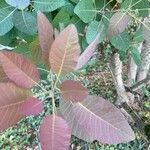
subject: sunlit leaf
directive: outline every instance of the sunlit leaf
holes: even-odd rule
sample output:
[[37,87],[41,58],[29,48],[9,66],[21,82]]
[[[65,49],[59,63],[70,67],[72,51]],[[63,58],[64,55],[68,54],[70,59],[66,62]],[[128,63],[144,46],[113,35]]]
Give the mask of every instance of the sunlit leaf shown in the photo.
[[15,11],[15,9],[11,7],[6,6],[1,8],[0,9],[0,36],[4,35],[5,34],[10,31],[13,27],[13,23],[12,18],[13,14]]
[[49,115],[44,118],[40,127],[40,139],[42,150],[65,150],[69,149],[71,134],[71,132],[65,120],[64,121],[61,117],[55,116],[53,116]]
[[28,88],[32,88],[32,86],[36,84],[39,80],[39,75],[37,70],[35,66],[35,65],[32,64],[32,62],[19,54],[12,52],[0,52],[0,61],[4,70],[4,71],[10,80],[14,81],[16,84],[22,87]]
[[92,141],[97,140],[103,143],[112,144],[116,144],[126,142],[128,142],[135,139],[134,133],[119,109],[118,109],[108,101],[107,101],[100,97],[92,96],[88,96],[83,102],[74,104],[68,101],[61,99],[60,104],[60,110],[64,118],[68,123],[72,130],[72,134],[78,137],[79,138],[89,142],[94,142]]
[[74,10],[74,13],[78,15],[78,16],[83,22],[87,23],[93,20],[94,16],[96,15],[96,11],[94,7],[93,2],[92,0],[80,0],[78,4],[76,6]]
[[28,90],[22,89],[18,87],[11,83],[0,83],[0,131],[4,130],[11,126],[15,125],[18,121],[24,117],[24,116],[21,112],[22,108],[22,104],[25,100],[31,93]]
[[38,12],[38,33],[39,37],[40,45],[42,49],[42,53],[43,61],[45,62],[46,66],[49,66],[49,54],[51,46],[54,40],[53,36],[54,34],[53,28],[52,26],[44,14],[40,12]]
[[67,80],[65,81],[60,85],[60,89],[62,93],[63,98],[66,100],[72,101],[75,102],[82,101],[88,96],[88,92],[86,88],[82,86],[80,82],[79,81]]
[[99,42],[99,38],[100,34],[98,34],[94,41],[90,44],[80,56],[77,63],[76,70],[80,69],[85,65],[86,65],[91,58],[93,56],[97,46]]
[[33,0],[34,4],[34,8],[37,10],[39,10],[43,12],[50,12],[55,10],[65,5],[66,4],[66,0],[41,0],[43,1],[39,0]]
[[30,2],[30,0],[5,0],[8,4],[14,7],[17,7],[19,9],[23,9],[29,6]]
[[31,97],[29,97],[23,102],[22,107],[22,114],[25,115],[29,116],[30,115],[37,115],[43,111],[43,104],[41,100],[40,102],[37,98]]
[[123,32],[127,26],[130,21],[131,21],[131,17],[130,16],[126,14],[121,12],[118,12],[116,13],[111,17],[108,29],[108,38],[112,38],[110,37],[115,36]]
[[74,25],[70,25],[62,31],[55,40],[51,48],[49,59],[52,71],[58,75],[59,77],[63,72],[63,74],[66,73],[73,71],[77,64],[77,61],[79,57],[80,53],[80,47],[78,41],[78,36],[77,31]]

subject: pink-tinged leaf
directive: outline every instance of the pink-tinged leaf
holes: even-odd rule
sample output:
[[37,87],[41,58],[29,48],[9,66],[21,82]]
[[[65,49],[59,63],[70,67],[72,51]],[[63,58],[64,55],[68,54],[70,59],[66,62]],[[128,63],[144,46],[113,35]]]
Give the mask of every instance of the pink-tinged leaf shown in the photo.
[[2,66],[0,66],[0,82],[8,82],[9,80],[7,76],[4,71]]
[[49,58],[50,63],[52,71],[55,73],[59,76],[61,75],[59,74],[64,74],[70,72],[74,70],[77,64],[77,61],[79,57],[80,53],[80,47],[78,41],[78,35],[76,27],[74,25],[70,25],[62,31],[55,40],[53,44],[52,45]]
[[96,38],[86,49],[80,56],[77,63],[76,70],[80,69],[85,65],[86,65],[91,58],[93,56],[99,41],[99,35],[100,37],[99,33]]
[[40,102],[37,98],[33,97],[28,97],[22,105],[22,111],[23,115],[29,115],[27,116],[32,115],[37,115],[43,111],[43,104],[41,100]]
[[44,118],[42,123],[40,127],[40,139],[42,150],[68,150],[69,148],[71,135],[71,131],[67,124],[65,120],[60,117],[56,116],[49,115]]
[[0,83],[0,131],[7,129],[7,128],[12,126],[16,124],[19,120],[23,118],[24,116],[21,112],[22,108],[22,104],[31,93],[30,90],[24,89],[22,89],[16,86],[15,84],[11,83]]
[[100,141],[101,143],[114,144],[129,142],[129,141],[134,140],[135,136],[134,133],[123,115],[118,108],[117,108],[109,102],[100,97],[92,96],[88,96],[83,102],[79,103],[72,103],[68,101],[61,99],[60,104],[60,110],[64,118],[68,123],[70,127],[72,130],[72,134],[78,137],[79,138],[89,142],[96,140]]
[[12,52],[0,52],[0,62],[4,70],[4,71],[10,80],[16,83],[18,86],[26,88],[32,88],[39,80],[39,74],[37,70],[35,65],[33,65],[31,61],[24,57],[19,54]]
[[111,18],[109,23],[108,32],[108,36],[109,40],[112,36],[115,36],[123,32],[127,26],[130,21],[131,21],[131,17],[125,13],[122,12],[118,12],[114,14]]
[[60,85],[60,89],[62,93],[63,98],[66,100],[72,101],[75,102],[79,102],[84,100],[88,95],[88,90],[84,87],[83,87],[79,81],[67,80],[65,81]]
[[38,12],[38,33],[39,37],[40,45],[42,49],[42,54],[43,60],[48,68],[49,66],[49,54],[51,47],[52,44],[54,40],[53,35],[54,37],[54,33],[53,28],[51,24],[44,14],[40,12]]

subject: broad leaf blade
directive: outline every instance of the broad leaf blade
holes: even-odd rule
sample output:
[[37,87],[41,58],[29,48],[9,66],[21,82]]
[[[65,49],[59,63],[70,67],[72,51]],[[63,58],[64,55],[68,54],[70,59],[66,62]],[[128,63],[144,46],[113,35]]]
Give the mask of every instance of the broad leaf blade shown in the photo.
[[100,97],[92,96],[88,96],[82,103],[78,103],[74,104],[72,103],[61,99],[60,104],[60,110],[63,116],[68,123],[72,130],[72,134],[83,140],[90,142],[97,140],[103,143],[112,144],[116,144],[126,142],[130,142],[128,141],[134,140],[135,137],[133,132],[129,125],[122,114],[121,113],[117,108],[107,101]]
[[22,87],[28,88],[32,88],[39,80],[39,75],[35,65],[32,64],[32,62],[19,54],[12,52],[0,52],[0,61],[2,64],[2,68],[3,66],[4,71],[8,77],[8,78],[14,82],[18,85]]
[[43,111],[43,105],[42,101],[40,101],[36,98],[32,97],[28,97],[22,105],[22,114],[25,115],[29,116],[30,115],[37,115]]
[[112,36],[115,36],[123,32],[127,26],[131,19],[131,18],[130,16],[126,14],[121,12],[118,12],[116,13],[111,17],[108,29],[108,36],[109,40]]
[[63,98],[66,100],[72,101],[75,102],[83,101],[88,95],[88,92],[86,88],[82,86],[80,82],[79,81],[67,80],[65,81],[60,85],[60,89],[62,93]]
[[5,0],[8,4],[14,7],[17,7],[19,9],[24,9],[29,6],[30,2],[30,0]]
[[53,116],[49,115],[44,118],[42,123],[40,127],[40,139],[42,150],[65,150],[69,149],[71,134],[71,132],[65,120],[64,120],[60,117],[56,116]]
[[80,69],[85,65],[86,65],[91,58],[93,56],[97,46],[99,42],[99,40],[100,34],[98,34],[94,41],[89,45],[86,49],[80,56],[77,63],[76,70]]
[[16,11],[13,16],[13,22],[15,27],[20,31],[27,34],[34,35],[37,31],[37,24],[36,17],[32,14],[34,13],[22,11]]
[[15,9],[14,8],[10,8],[7,6],[3,7],[0,9],[0,36],[4,35],[5,34],[10,31],[13,27],[13,23],[12,18],[13,14],[15,11]]
[[42,53],[43,61],[45,62],[46,66],[49,66],[49,54],[51,46],[54,40],[53,36],[54,34],[53,28],[52,26],[46,17],[43,13],[39,12],[38,15],[38,33],[39,37],[40,45],[42,49]]
[[11,126],[16,124],[18,121],[24,117],[21,112],[22,108],[22,104],[25,100],[31,93],[28,90],[22,89],[18,87],[11,83],[0,83],[0,119],[0,131],[4,130]]
[[34,8],[37,10],[39,10],[43,12],[51,12],[65,5],[66,4],[66,0],[41,0],[43,1],[39,0],[35,0],[33,1],[34,3]]
[[78,36],[77,31],[74,25],[70,25],[62,31],[55,40],[51,48],[49,59],[52,71],[58,75],[59,76],[60,76],[60,74],[64,74],[73,71],[77,64],[77,61],[79,57],[80,53],[80,47],[78,41]]

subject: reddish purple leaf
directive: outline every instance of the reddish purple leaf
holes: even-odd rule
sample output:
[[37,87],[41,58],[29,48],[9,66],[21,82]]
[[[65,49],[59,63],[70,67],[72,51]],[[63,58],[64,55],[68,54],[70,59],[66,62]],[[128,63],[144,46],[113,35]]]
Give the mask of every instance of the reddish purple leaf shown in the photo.
[[118,108],[117,108],[108,101],[107,101],[100,97],[92,96],[88,96],[83,102],[79,103],[72,103],[68,101],[61,99],[60,104],[60,110],[65,120],[67,120],[67,121],[69,125],[72,130],[72,134],[83,140],[90,142],[97,140],[103,143],[112,144],[116,144],[126,142],[130,142],[128,141],[134,140],[135,136],[134,133],[123,115]]
[[42,49],[42,56],[44,61],[47,67],[48,66],[49,68],[49,54],[51,46],[54,40],[53,36],[54,34],[53,28],[49,21],[43,13],[39,12],[38,13],[38,30],[40,45]]
[[80,53],[80,47],[78,41],[78,35],[76,27],[74,25],[70,25],[62,31],[55,40],[53,44],[52,45],[49,58],[50,63],[52,71],[58,75],[59,77],[63,72],[64,74],[70,72],[74,70],[77,64],[77,61],[79,57]]
[[50,116],[48,116],[44,118],[42,123],[40,127],[40,139],[42,150],[68,150],[69,148],[71,135],[71,131],[67,124],[65,120],[60,117],[56,116],[48,115]]
[[85,65],[86,65],[93,55],[96,49],[97,45],[99,41],[99,36],[101,35],[97,35],[96,39],[91,43],[81,55],[78,60],[77,67],[76,65],[76,70],[80,69]]
[[109,40],[112,36],[115,36],[123,32],[127,26],[130,21],[131,21],[131,17],[125,13],[121,12],[117,12],[111,17],[108,29],[108,36]]
[[82,86],[80,82],[71,80],[67,80],[65,81],[60,85],[60,89],[62,93],[63,98],[66,100],[72,101],[75,102],[83,101],[88,95],[88,90],[84,87]]
[[37,98],[31,97],[29,97],[29,99],[28,97],[22,105],[22,111],[23,115],[29,115],[27,116],[32,115],[37,115],[43,111],[43,104],[41,100],[40,102]]
[[8,78],[14,82],[19,86],[26,88],[32,88],[39,80],[39,74],[36,68],[36,67],[31,61],[24,57],[19,54],[12,52],[0,52],[0,61],[4,70],[4,71],[8,77]]
[[22,104],[31,93],[30,90],[22,89],[18,87],[12,83],[0,83],[0,131],[7,129],[7,128],[12,126],[16,124],[19,120],[23,118],[24,116],[21,112],[22,108]]

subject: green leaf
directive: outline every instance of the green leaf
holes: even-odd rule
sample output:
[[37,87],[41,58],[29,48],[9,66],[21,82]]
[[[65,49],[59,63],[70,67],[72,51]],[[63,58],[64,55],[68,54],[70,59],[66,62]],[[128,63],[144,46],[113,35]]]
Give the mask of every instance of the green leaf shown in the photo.
[[39,10],[43,12],[51,12],[65,5],[66,4],[66,0],[41,0],[43,1],[39,0],[35,0],[33,1],[34,3],[34,8],[37,10]]
[[17,7],[19,9],[24,9],[29,6],[30,2],[30,0],[5,0],[8,4],[14,7]]
[[96,9],[94,8],[92,0],[83,0],[79,1],[79,2],[76,6],[74,10],[74,13],[78,15],[81,20],[86,23],[90,23],[88,22],[92,21],[96,14]]
[[89,44],[93,42],[93,38],[94,40],[99,32],[100,34],[99,43],[101,43],[104,39],[106,35],[106,29],[103,22],[101,20],[100,22],[96,21],[92,21],[89,25],[87,29],[86,38],[86,39],[88,43]]
[[55,26],[58,30],[60,24],[64,24],[62,25],[67,26],[69,24],[70,18],[69,14],[65,9],[61,9],[55,17],[53,21],[54,28]]
[[79,1],[80,0],[70,0],[73,2],[77,4]]
[[125,10],[130,8],[132,10],[138,10],[139,14],[139,16],[146,17],[148,14],[149,7],[149,3],[148,0],[137,0],[139,1],[135,0],[126,0],[122,3],[121,7],[122,9],[126,9]]
[[21,11],[17,11],[13,16],[13,18],[14,26],[20,31],[27,34],[34,35],[37,31],[37,25],[36,18],[32,13]]
[[113,46],[117,49],[119,50],[120,59],[123,61],[124,60],[126,56],[126,52],[130,45],[130,43],[129,36],[127,32],[124,32],[119,35],[112,37],[110,41]]
[[139,28],[135,33],[134,36],[133,41],[139,43],[139,42],[143,42],[144,41],[143,32],[143,27]]
[[74,24],[76,27],[78,31],[78,32],[82,32],[84,29],[86,24],[77,16],[76,15],[72,17],[70,21],[70,24]]
[[133,47],[130,48],[131,55],[133,59],[137,66],[140,66],[141,64],[141,57],[139,51],[138,52],[137,48]]
[[0,8],[0,36],[4,35],[8,32],[13,28],[13,23],[12,19],[13,13],[14,13],[16,9],[13,8],[8,6],[9,5],[5,5],[5,6]]

